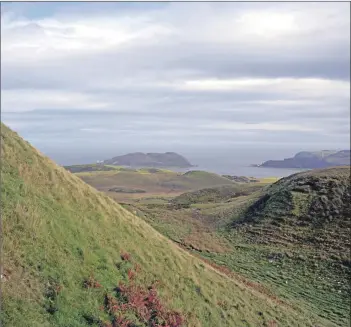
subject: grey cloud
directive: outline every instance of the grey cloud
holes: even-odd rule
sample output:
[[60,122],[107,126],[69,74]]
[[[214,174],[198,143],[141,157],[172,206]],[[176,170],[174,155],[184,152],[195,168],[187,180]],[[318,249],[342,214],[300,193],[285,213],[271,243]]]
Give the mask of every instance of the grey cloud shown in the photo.
[[204,78],[208,77],[227,78],[249,77],[278,78],[286,77],[301,78],[318,78],[350,80],[350,45],[346,44],[316,46],[299,54],[298,50],[292,53],[290,49],[281,48],[270,53],[257,49],[241,51],[231,45],[225,47],[221,45],[211,44],[204,45],[198,44],[184,44],[180,43],[167,46],[157,46],[139,49],[135,47],[129,49],[109,51],[95,55],[86,55],[77,58],[45,60],[36,63],[3,65],[2,70],[3,89],[35,87],[39,88],[58,87],[62,89],[71,89],[84,90],[88,84],[98,88],[98,81],[122,82],[126,79],[144,79],[149,81],[150,85],[159,80],[173,80],[179,78]]
[[[6,57],[1,68],[1,90],[53,90],[81,92],[106,103],[108,111],[82,110],[46,110],[23,113],[5,113],[2,118],[11,125],[16,126],[24,135],[38,142],[51,142],[64,143],[68,140],[100,142],[108,138],[122,146],[122,141],[135,148],[137,144],[167,143],[200,144],[210,139],[213,144],[225,143],[229,146],[235,142],[260,143],[291,143],[300,144],[329,142],[333,133],[333,143],[346,144],[350,131],[347,125],[349,121],[349,97],[317,95],[315,103],[309,102],[304,95],[256,89],[236,91],[200,91],[173,89],[162,85],[187,80],[213,78],[321,78],[346,82],[350,80],[350,38],[349,31],[342,32],[342,28],[350,24],[348,15],[340,16],[342,22],[333,29],[326,25],[323,39],[323,27],[304,31],[300,36],[285,40],[281,45],[267,42],[256,43],[251,41],[225,42],[216,41],[200,34],[206,18],[215,19],[216,15],[207,15],[214,7],[216,13],[222,14],[233,7],[233,17],[246,10],[271,7],[280,9],[290,7],[281,4],[239,4],[211,4],[200,7],[194,4],[179,5],[172,3],[168,9],[163,8],[155,17],[162,22],[179,28],[178,34],[151,45],[140,43],[94,52],[90,51],[76,55],[48,58],[41,60],[15,62]],[[209,130],[200,126],[214,122],[269,123],[309,124],[318,127],[321,131],[312,132],[290,131],[268,131],[258,130],[247,132],[216,129]],[[36,33],[44,38],[42,27],[32,22],[14,33]],[[308,11],[313,16],[313,6],[295,4],[290,8],[300,11]],[[278,101],[300,101],[301,104],[273,104]],[[195,18],[189,8],[197,8],[198,14]],[[225,22],[231,19],[228,13],[222,17]],[[93,133],[86,130],[95,128],[101,131]],[[187,22],[193,17],[194,22]],[[14,108],[4,108],[9,111]]]
[[255,77],[278,78],[286,77],[287,78],[319,78],[343,80],[350,80],[350,62],[347,56],[349,49],[342,50],[345,55],[344,58],[325,58],[321,59],[315,58],[285,58],[279,54],[272,55],[270,59],[260,58],[259,52],[256,58],[247,58],[246,55],[240,56],[226,54],[222,55],[192,55],[186,58],[171,63],[170,68],[179,66],[201,70],[203,76],[214,76],[222,78]]

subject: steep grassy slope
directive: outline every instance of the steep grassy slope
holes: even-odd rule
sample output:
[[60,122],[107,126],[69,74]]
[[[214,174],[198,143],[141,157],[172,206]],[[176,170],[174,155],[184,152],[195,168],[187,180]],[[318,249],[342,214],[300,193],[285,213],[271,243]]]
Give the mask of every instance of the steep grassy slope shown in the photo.
[[[275,322],[282,326],[311,326],[317,324],[324,326],[334,326],[306,312],[297,311],[274,300],[236,280],[221,274],[173,244],[143,221],[122,208],[111,199],[95,190],[42,155],[5,126],[1,124],[1,207],[3,230],[2,273],[2,302],[1,319],[4,326],[65,326],[102,326],[101,321],[115,319],[103,309],[106,292],[112,297],[119,281],[128,280],[121,256],[121,251],[127,251],[131,257],[141,268],[137,278],[144,287],[158,280],[160,296],[164,305],[181,312],[186,317],[188,326],[266,326]],[[90,280],[100,283],[101,287],[83,287],[87,285],[100,285]],[[136,326],[147,326],[140,322]],[[123,255],[124,260],[130,256]]]

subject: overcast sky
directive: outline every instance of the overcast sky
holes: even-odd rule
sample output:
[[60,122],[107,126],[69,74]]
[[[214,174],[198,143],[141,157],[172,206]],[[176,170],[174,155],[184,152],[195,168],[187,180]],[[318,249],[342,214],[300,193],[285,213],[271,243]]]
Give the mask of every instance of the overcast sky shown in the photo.
[[2,120],[39,148],[61,149],[71,143],[70,148],[113,145],[115,149],[149,151],[160,149],[172,151],[182,146],[203,147],[215,146],[231,148],[237,145],[303,149],[349,148],[350,139],[350,3],[63,3],[57,3],[2,3],[1,24],[1,100]]

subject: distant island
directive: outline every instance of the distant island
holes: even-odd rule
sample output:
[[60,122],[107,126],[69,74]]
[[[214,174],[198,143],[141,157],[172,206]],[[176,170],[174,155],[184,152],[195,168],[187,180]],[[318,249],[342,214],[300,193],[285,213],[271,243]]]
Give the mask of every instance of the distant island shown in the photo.
[[103,164],[108,165],[113,165],[133,167],[147,167],[168,168],[172,167],[177,168],[187,168],[194,167],[187,159],[180,155],[174,152],[158,153],[147,153],[137,152],[135,153],[130,153],[125,155],[113,157],[113,158],[103,161]]
[[294,157],[281,160],[268,160],[261,164],[255,165],[252,166],[259,167],[282,168],[312,169],[317,168],[325,168],[333,166],[345,166],[350,165],[350,150],[344,150],[340,151],[332,150],[324,150],[320,151],[312,152],[305,151],[297,153]]

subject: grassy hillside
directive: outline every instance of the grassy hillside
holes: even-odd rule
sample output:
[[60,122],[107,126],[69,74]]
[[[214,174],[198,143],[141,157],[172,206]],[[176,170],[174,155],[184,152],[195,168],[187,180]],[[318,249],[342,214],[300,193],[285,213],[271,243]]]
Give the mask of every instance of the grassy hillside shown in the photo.
[[243,225],[255,241],[289,243],[315,244],[325,249],[328,254],[336,255],[345,260],[349,260],[348,250],[350,246],[351,211],[350,204],[351,189],[350,182],[350,167],[334,167],[336,168],[321,169],[292,175],[282,179],[270,186],[262,197],[249,207],[243,217],[235,222],[235,226]]
[[[349,326],[350,290],[349,282],[351,277],[349,256],[350,242],[349,182],[350,174],[350,167],[341,167],[331,169],[317,170],[293,175],[252,193],[258,184],[239,184],[190,192],[162,202],[161,199],[146,199],[135,203],[128,208],[135,212],[162,233],[193,254],[204,258],[226,273],[243,275],[251,281],[258,283],[265,291],[279,297],[290,304],[310,311],[340,326]],[[243,195],[244,190],[250,195]],[[168,205],[173,202],[179,205]]]
[[[258,280],[265,280],[273,286],[281,297],[283,293],[290,298],[294,298],[307,306],[313,311],[324,317],[336,322],[341,326],[349,325],[351,264],[350,257],[351,213],[350,208],[350,166],[321,169],[295,174],[280,180],[269,187],[262,196],[248,206],[246,210],[239,215],[234,215],[230,236],[232,242],[244,244],[250,249],[245,256],[246,261],[250,251],[253,261],[266,257],[268,261],[265,268],[261,265],[254,268],[253,264],[249,265],[251,272],[247,275]],[[228,265],[235,267],[239,272],[246,266],[239,263],[236,255],[236,262],[232,259],[227,261]],[[265,275],[260,274],[263,268],[270,272]],[[256,268],[257,272],[253,273]]]
[[175,196],[187,191],[201,189],[207,187],[226,185],[233,185],[234,183],[228,179],[213,173],[198,171],[191,171],[183,174],[168,170],[149,168],[133,170],[127,169],[121,169],[116,166],[114,171],[99,171],[78,173],[77,175],[86,182],[97,189],[105,192],[111,197],[115,199],[119,202],[127,202],[131,197],[109,191],[114,188],[131,189],[137,189],[146,190],[145,194],[136,194],[134,198],[148,197],[153,196]]
[[[5,126],[1,124],[1,153],[2,157],[1,178],[1,206],[3,230],[2,273],[2,303],[1,318],[3,326],[65,326],[156,326],[161,324],[150,320],[161,316],[168,321],[170,326],[282,326],[330,326],[334,325],[305,312],[296,310],[245,284],[242,280],[229,277],[215,270],[173,244],[146,223],[121,207],[110,198],[92,188],[42,155]],[[161,310],[153,289],[146,289],[151,284],[156,285],[162,305],[167,308]],[[144,312],[156,306],[155,312],[146,320]],[[176,310],[187,321],[182,324],[172,310]],[[150,306],[146,307],[145,293]]]
[[95,164],[81,164],[83,165],[78,165],[64,166],[64,168],[73,173],[87,172],[98,171],[106,171],[117,170],[118,168],[117,166],[115,167],[111,165]]
[[194,191],[184,193],[172,199],[171,203],[177,206],[188,207],[192,204],[197,203],[209,203],[228,202],[237,197],[242,196],[246,196],[262,189],[265,184],[261,183],[241,184],[233,184],[231,185],[227,185],[216,187],[206,188]]

